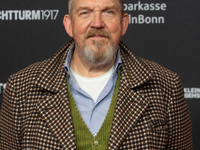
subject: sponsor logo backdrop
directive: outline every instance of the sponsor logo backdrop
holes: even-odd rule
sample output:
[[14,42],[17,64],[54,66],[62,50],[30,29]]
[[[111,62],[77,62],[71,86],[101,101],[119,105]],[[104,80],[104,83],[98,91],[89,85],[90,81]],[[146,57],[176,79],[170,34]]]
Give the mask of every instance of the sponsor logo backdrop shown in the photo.
[[[199,121],[200,113],[200,66],[199,68],[200,60],[200,18],[200,1],[196,0],[192,2],[188,0],[140,0],[136,1],[130,0],[124,0],[124,9],[129,15],[129,28],[127,33],[122,39],[137,56],[153,60],[158,63],[175,72],[177,72],[181,79],[184,87],[185,97],[189,107],[193,128],[193,134],[194,150],[197,150],[200,145],[199,140],[200,142],[200,119]],[[17,0],[13,1],[9,0],[2,0],[0,3],[0,43],[1,47],[0,52],[0,103],[1,105],[4,90],[5,90],[7,80],[10,75],[20,70],[33,63],[52,57],[55,52],[70,39],[64,29],[62,22],[63,16],[68,12],[67,0],[52,1],[54,0],[47,1],[35,0],[36,1]]]

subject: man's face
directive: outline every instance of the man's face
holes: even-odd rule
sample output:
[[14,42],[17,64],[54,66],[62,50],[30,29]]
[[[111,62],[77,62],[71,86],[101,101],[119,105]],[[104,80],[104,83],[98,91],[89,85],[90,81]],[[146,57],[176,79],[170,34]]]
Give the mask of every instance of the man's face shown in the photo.
[[[74,38],[75,42],[75,50],[81,53],[82,57],[91,63],[98,63],[104,59],[110,57],[109,59],[113,59],[114,55],[115,55],[117,50],[118,44],[121,38],[121,36],[125,34],[128,24],[128,15],[126,14],[122,15],[121,12],[120,6],[117,0],[74,0],[75,3],[72,12],[72,18],[68,16],[67,23],[64,22],[65,27],[69,35]],[[89,60],[89,59],[93,59],[93,62]],[[109,63],[109,60],[106,61]]]

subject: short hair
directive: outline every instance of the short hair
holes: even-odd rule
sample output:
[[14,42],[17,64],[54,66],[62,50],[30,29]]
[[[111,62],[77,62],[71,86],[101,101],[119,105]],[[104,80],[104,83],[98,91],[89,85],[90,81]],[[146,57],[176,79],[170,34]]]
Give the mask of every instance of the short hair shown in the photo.
[[[72,14],[75,3],[74,0],[68,0],[68,12],[71,17],[72,17]],[[124,6],[123,0],[117,0],[119,5],[120,5],[122,16],[124,13],[124,8],[123,4]]]

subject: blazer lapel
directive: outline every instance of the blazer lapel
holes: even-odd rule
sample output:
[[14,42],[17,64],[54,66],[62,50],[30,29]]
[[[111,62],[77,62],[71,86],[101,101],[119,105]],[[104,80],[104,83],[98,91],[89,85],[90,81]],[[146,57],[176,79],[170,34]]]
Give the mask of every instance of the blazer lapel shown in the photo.
[[35,82],[36,86],[40,87],[44,92],[43,99],[40,100],[37,105],[37,108],[43,120],[51,131],[54,136],[56,139],[60,144],[62,148],[67,149],[74,149],[76,148],[72,122],[70,109],[69,105],[67,89],[66,80],[66,74],[64,70],[64,65],[66,58],[68,50],[74,41],[72,40],[67,44],[53,57],[42,71],[38,78]]
[[120,145],[128,134],[137,123],[140,117],[142,116],[150,102],[145,96],[141,94],[134,90],[136,88],[141,85],[145,83],[153,77],[153,74],[146,67],[145,69],[145,65],[138,61],[137,59],[128,49],[123,43],[120,43],[121,48],[122,68],[121,76],[120,81],[120,88],[119,90],[117,103],[113,121],[113,126],[112,126],[110,138],[109,145],[108,149],[112,150],[114,149],[118,149]]

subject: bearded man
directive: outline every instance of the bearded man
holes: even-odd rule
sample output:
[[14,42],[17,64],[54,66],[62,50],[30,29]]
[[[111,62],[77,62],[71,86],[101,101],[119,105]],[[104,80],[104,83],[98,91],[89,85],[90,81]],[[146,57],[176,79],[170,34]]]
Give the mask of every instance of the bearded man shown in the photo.
[[53,57],[42,62],[36,63],[11,76],[8,80],[3,100],[0,117],[0,149],[73,149],[86,150],[96,149],[101,150],[108,149],[112,150],[119,149],[168,149],[187,150],[192,149],[191,122],[188,108],[183,95],[183,89],[179,78],[176,73],[170,71],[154,62],[137,57],[120,41],[121,37],[126,33],[129,21],[128,14],[123,12],[123,4],[122,0],[69,0],[69,15],[65,15],[63,22],[67,33],[72,39]]

